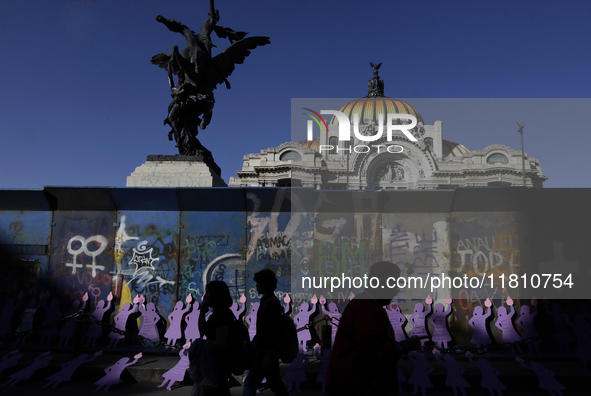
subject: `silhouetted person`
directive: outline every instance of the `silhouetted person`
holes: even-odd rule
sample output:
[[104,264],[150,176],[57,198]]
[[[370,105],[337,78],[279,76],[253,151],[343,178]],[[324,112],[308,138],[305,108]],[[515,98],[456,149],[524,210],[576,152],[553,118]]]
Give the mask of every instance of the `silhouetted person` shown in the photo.
[[284,309],[274,293],[277,286],[277,280],[274,272],[266,268],[254,275],[257,292],[262,295],[256,321],[256,335],[253,341],[254,355],[253,365],[244,383],[243,396],[254,396],[258,387],[265,377],[272,391],[277,395],[286,396],[288,392],[282,379],[279,367],[279,346],[281,319]]
[[406,351],[420,348],[419,338],[413,338],[399,343],[395,341],[394,332],[387,314],[382,307],[389,303],[398,290],[386,286],[388,278],[399,278],[400,269],[393,263],[382,261],[371,265],[368,278],[378,278],[380,282],[378,288],[368,288],[351,300],[345,309],[341,318],[329,364],[326,381],[326,389],[329,395],[336,396],[378,395],[385,396],[398,394],[397,371],[397,361]]
[[[206,291],[201,306],[201,314],[199,318],[199,330],[201,335],[206,337],[206,340],[199,340],[194,343],[195,347],[199,343],[203,344],[201,348],[210,348],[208,353],[201,353],[199,359],[204,359],[208,357],[213,357],[212,365],[214,372],[215,383],[213,384],[206,378],[195,379],[194,385],[191,396],[230,396],[229,379],[231,375],[231,359],[237,351],[236,339],[235,335],[231,334],[235,318],[230,308],[233,302],[227,285],[222,281],[211,281],[206,286]],[[190,365],[200,364],[193,359],[193,345],[189,351]],[[212,313],[206,321],[206,313],[212,308]],[[207,347],[203,343],[209,343]]]

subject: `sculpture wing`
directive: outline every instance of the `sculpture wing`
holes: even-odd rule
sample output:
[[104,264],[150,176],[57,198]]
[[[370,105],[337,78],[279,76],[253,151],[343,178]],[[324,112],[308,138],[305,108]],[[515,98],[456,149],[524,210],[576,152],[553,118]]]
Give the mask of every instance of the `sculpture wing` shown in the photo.
[[382,63],[380,63],[376,65],[371,62],[370,61],[370,66],[371,66],[373,70],[378,70],[381,66]]
[[227,77],[231,75],[235,68],[235,64],[242,64],[249,55],[251,50],[259,46],[270,44],[270,37],[255,36],[243,39],[235,42],[228,47],[221,53],[216,56],[212,59],[212,67],[209,69],[207,81],[209,85],[210,90],[213,91],[217,85],[227,81]]
[[150,61],[153,64],[158,66],[163,69],[167,71],[171,70],[176,76],[182,71],[186,74],[190,75],[193,79],[194,71],[194,66],[184,57],[180,54],[176,45],[173,48],[173,54],[164,53],[160,53],[152,57]]
[[229,38],[230,42],[232,43],[239,40],[244,39],[244,37],[249,33],[247,32],[239,31],[235,31],[229,28],[216,25],[215,24],[214,29],[214,30],[216,34],[220,39]]
[[154,55],[150,61],[152,64],[156,65],[168,72],[170,67],[172,67],[172,72],[177,76],[181,70],[181,65],[177,62],[171,62],[172,55],[167,53],[159,53],[161,54]]
[[159,67],[168,71],[168,66],[172,55],[167,53],[160,53],[158,54],[153,56],[150,61],[153,64],[159,66]]

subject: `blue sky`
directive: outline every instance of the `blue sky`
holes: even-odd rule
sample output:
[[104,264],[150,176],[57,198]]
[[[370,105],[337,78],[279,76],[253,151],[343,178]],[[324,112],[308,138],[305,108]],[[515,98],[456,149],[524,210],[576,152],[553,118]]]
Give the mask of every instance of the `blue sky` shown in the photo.
[[[419,111],[427,123],[443,120],[443,137],[476,151],[496,142],[520,150],[516,119],[525,123],[525,152],[539,160],[544,174],[551,176],[545,187],[590,187],[589,133],[591,41],[591,3],[584,1],[428,1],[356,0],[321,1],[252,0],[215,2],[221,17],[219,25],[271,37],[271,45],[258,48],[230,75],[231,91],[221,85],[215,93],[216,103],[211,124],[198,137],[212,152],[226,181],[241,168],[243,156],[291,140],[291,98],[349,98],[365,96],[372,72],[368,62],[383,63],[380,72],[388,96],[405,99]],[[155,53],[169,52],[174,44],[184,47],[184,38],[154,21],[157,14],[177,20],[197,31],[207,16],[208,0],[132,0],[25,0],[0,3],[0,52],[0,108],[2,143],[0,162],[0,188],[41,188],[46,185],[124,187],[127,176],[151,154],[176,154],[175,144],[167,140],[168,129],[162,125],[170,99],[166,73],[148,61]],[[229,44],[213,36],[215,55]],[[528,101],[500,101],[487,98],[533,98]],[[421,98],[455,98],[451,101],[426,101]]]

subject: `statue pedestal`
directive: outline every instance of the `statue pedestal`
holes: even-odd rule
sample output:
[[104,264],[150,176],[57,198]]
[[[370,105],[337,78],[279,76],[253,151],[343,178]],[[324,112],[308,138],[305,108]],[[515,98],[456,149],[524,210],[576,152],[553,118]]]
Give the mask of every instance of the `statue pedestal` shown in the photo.
[[148,156],[146,162],[135,170],[131,175],[127,177],[126,187],[226,187],[227,185],[220,176],[220,168],[214,163],[210,153],[209,155],[186,156],[176,155],[152,155]]

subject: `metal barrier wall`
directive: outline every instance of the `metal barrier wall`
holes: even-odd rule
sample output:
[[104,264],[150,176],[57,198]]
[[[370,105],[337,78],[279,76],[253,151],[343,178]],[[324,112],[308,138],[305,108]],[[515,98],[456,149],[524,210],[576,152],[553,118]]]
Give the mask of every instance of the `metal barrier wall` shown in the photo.
[[[371,263],[381,260],[395,261],[401,268],[404,276],[465,274],[476,277],[486,274],[528,276],[537,271],[552,273],[556,268],[575,275],[578,284],[591,278],[588,248],[591,235],[591,189],[466,188],[449,191],[315,191],[307,189],[266,188],[85,188],[48,187],[36,191],[0,190],[0,246],[2,261],[0,304],[20,291],[32,297],[46,290],[60,299],[63,310],[87,291],[95,303],[113,292],[118,307],[140,293],[155,304],[164,318],[172,311],[177,300],[184,300],[188,293],[200,298],[204,291],[204,282],[215,279],[227,282],[236,301],[244,293],[249,304],[258,300],[252,275],[265,267],[279,274],[278,296],[289,293],[295,302],[309,301],[315,291],[301,285],[302,276],[330,276],[336,274],[364,274]],[[483,306],[484,294],[503,301],[516,290],[496,284],[484,293],[455,289],[454,321],[460,329],[467,328],[474,306]],[[415,303],[430,294],[434,299],[443,300],[451,290],[438,287],[434,292],[412,289],[401,290],[397,298],[404,313],[411,313]],[[578,295],[564,287],[557,298],[589,298],[588,289]],[[343,303],[351,296],[341,292],[322,296]]]

